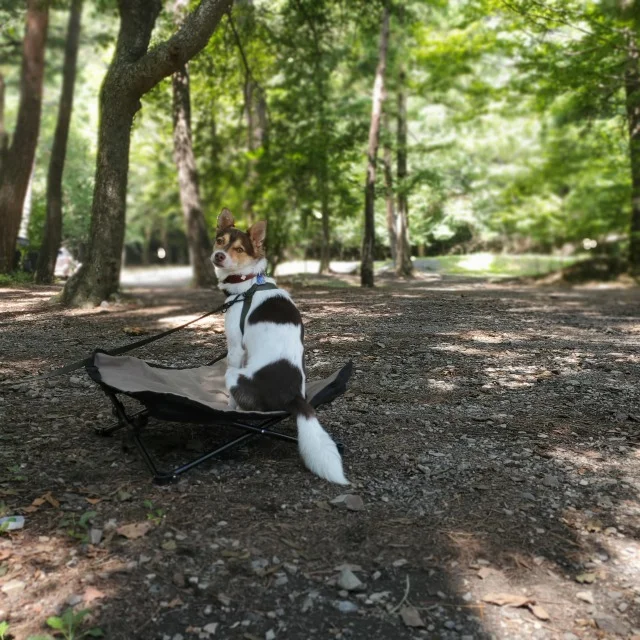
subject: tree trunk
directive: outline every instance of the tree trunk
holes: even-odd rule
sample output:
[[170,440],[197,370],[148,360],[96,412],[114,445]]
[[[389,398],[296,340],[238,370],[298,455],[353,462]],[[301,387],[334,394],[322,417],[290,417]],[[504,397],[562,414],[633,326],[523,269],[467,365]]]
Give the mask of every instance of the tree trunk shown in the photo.
[[328,273],[330,268],[330,221],[329,198],[328,161],[326,150],[324,150],[321,157],[320,176],[321,219],[322,231],[322,237],[319,273]]
[[408,233],[408,200],[406,188],[407,170],[407,128],[405,82],[406,79],[404,69],[399,72],[399,80],[397,92],[397,157],[398,201],[396,227],[396,275],[411,278],[413,271]]
[[386,2],[383,12],[379,51],[379,56],[372,96],[372,111],[369,134],[367,156],[367,170],[365,188],[364,232],[362,248],[361,265],[361,286],[366,287],[374,287],[374,273],[373,269],[375,238],[375,224],[374,215],[376,167],[382,107],[384,95],[384,82],[389,34],[389,8]]
[[189,76],[187,64],[172,75],[173,101],[174,149],[174,158],[177,168],[181,203],[186,227],[186,232],[189,249],[189,258],[193,271],[193,285],[197,287],[210,287],[217,283],[213,265],[211,261],[212,245],[208,234],[199,192],[197,168],[192,143]]
[[4,76],[0,72],[0,186],[2,183],[3,169],[5,165],[6,156],[8,149],[8,135],[6,132],[4,120],[5,96],[5,85]]
[[29,182],[39,134],[44,66],[45,48],[48,24],[48,0],[27,0],[26,30],[23,42],[23,53],[21,73],[21,91],[16,126],[11,145],[5,155],[2,183],[0,187],[0,273],[12,270],[17,238],[25,196]]
[[[383,159],[385,190],[386,212],[387,232],[388,230],[390,252],[395,266],[396,261],[396,221],[395,198],[393,190],[392,151],[388,135],[384,138],[383,149]],[[390,133],[388,118],[385,113],[384,122],[384,129],[387,134]]]
[[629,138],[629,154],[632,192],[631,207],[629,257],[629,270],[634,275],[640,275],[640,71],[638,46],[635,33],[629,29],[627,36],[627,63],[625,75],[625,100]]
[[197,7],[189,14],[178,31],[167,40],[148,50],[151,33],[162,6],[161,0],[119,0],[120,29],[114,55],[100,92],[100,119],[97,162],[88,253],[88,258],[79,271],[67,282],[62,297],[63,303],[77,305],[87,302],[97,304],[118,291],[125,225],[127,180],[131,126],[142,96],[164,78],[174,73],[204,47],[226,11],[230,8],[233,0],[201,0]]
[[49,283],[53,281],[55,265],[62,234],[62,182],[69,129],[72,111],[81,18],[83,0],[73,0],[71,4],[65,49],[63,68],[63,81],[58,116],[50,160],[47,183],[47,208],[43,239],[39,253],[35,279],[37,283]]

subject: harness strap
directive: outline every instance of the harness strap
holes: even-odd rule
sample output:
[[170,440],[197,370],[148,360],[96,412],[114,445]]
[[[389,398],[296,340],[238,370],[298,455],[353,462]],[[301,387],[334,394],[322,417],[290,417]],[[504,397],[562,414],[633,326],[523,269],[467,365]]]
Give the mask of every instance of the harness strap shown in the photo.
[[270,283],[264,283],[262,284],[255,284],[243,294],[239,294],[229,305],[230,306],[241,300],[243,301],[243,305],[240,318],[240,328],[242,336],[244,336],[245,322],[250,308],[253,295],[259,290],[269,290],[278,289],[277,285]]
[[[140,340],[104,351],[108,355],[115,356],[123,354],[140,347],[144,346],[169,335],[220,311],[225,312],[235,303],[243,301],[243,305],[240,322],[241,331],[244,336],[245,319],[248,313],[253,295],[258,289],[262,290],[277,289],[277,285],[270,283],[254,284],[247,292],[240,294],[234,299],[204,314],[177,327],[172,328],[158,334],[144,338]],[[0,386],[11,386],[38,381],[69,373],[93,363],[94,355],[87,357],[43,374],[16,380],[8,380],[0,381]]]

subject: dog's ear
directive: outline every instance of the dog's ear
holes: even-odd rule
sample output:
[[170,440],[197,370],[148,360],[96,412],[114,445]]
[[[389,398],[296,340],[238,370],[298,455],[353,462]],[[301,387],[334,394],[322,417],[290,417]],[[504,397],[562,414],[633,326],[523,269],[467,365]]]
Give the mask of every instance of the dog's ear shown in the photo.
[[234,226],[234,219],[232,214],[229,209],[223,208],[221,212],[218,217],[217,224],[217,229],[223,230]]
[[262,249],[266,235],[267,221],[259,221],[254,224],[248,229],[248,234],[253,244],[256,249]]

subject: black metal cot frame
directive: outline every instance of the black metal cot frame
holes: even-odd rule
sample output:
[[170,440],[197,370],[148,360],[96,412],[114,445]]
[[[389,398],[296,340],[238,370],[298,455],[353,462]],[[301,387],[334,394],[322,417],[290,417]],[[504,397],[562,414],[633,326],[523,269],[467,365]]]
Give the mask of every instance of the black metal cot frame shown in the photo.
[[[89,365],[86,372],[97,382],[112,404],[112,410],[117,422],[105,427],[94,427],[94,431],[101,436],[109,436],[122,429],[127,429],[152,476],[155,484],[164,485],[176,482],[182,474],[225,452],[237,448],[246,442],[259,436],[265,436],[297,445],[298,438],[271,430],[275,425],[289,417],[287,412],[269,415],[248,413],[240,420],[237,413],[232,412],[224,419],[212,419],[211,415],[195,406],[185,418],[184,407],[163,406],[152,411],[147,407],[130,414],[118,396],[118,391],[103,383],[95,366]],[[207,426],[229,427],[241,430],[245,433],[194,459],[169,471],[159,469],[142,439],[142,432],[147,425],[150,417],[171,421]],[[334,395],[339,395],[346,387],[346,382],[351,374],[352,364],[348,363],[343,369],[340,381],[341,391]],[[310,402],[316,406],[334,398],[324,399],[318,402]],[[342,443],[335,442],[342,455],[344,447]],[[226,353],[208,364],[211,365],[225,357]],[[135,400],[144,404],[143,399],[136,397]]]
[[226,421],[224,424],[216,423],[217,426],[221,426],[237,428],[248,432],[187,463],[179,466],[169,471],[164,471],[159,469],[142,439],[142,432],[150,417],[148,409],[143,409],[130,415],[116,394],[104,388],[105,393],[112,403],[117,422],[107,427],[95,427],[93,431],[102,436],[108,436],[121,429],[128,428],[133,440],[156,484],[162,485],[176,482],[180,476],[195,467],[225,452],[236,448],[248,441],[260,435],[266,436],[296,444],[298,438],[270,430],[274,425],[285,419],[288,415],[279,415],[265,419],[253,425],[237,420]]

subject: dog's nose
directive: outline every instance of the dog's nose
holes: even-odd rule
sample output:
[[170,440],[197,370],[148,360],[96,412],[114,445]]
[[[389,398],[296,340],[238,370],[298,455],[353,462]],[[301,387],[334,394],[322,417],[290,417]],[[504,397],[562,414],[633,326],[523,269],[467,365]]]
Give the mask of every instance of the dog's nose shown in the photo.
[[225,253],[220,251],[214,253],[214,262],[216,263],[220,263],[224,262],[225,258]]

